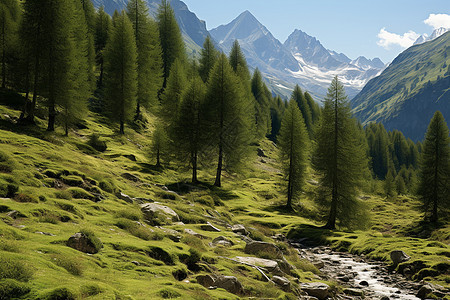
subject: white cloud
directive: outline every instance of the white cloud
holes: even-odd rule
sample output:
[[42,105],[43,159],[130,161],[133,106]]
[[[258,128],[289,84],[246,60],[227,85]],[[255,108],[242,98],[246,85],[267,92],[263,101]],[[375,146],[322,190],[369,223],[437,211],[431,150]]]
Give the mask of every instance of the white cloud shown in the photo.
[[378,45],[386,49],[389,49],[391,45],[398,45],[402,47],[403,48],[407,48],[411,46],[412,46],[415,41],[420,35],[411,30],[401,35],[389,32],[384,28],[382,28],[378,34],[379,35],[377,35],[379,39],[377,42]]
[[443,27],[446,28],[450,28],[450,15],[446,14],[430,14],[428,18],[425,21],[424,19],[424,23],[436,29]]

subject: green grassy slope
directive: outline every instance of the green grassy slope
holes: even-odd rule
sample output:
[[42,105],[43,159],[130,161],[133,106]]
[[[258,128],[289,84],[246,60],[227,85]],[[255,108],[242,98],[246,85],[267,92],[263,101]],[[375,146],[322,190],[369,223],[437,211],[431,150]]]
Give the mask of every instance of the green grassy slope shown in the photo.
[[423,139],[429,121],[436,110],[440,110],[446,119],[450,119],[450,32],[432,41],[423,44],[412,46],[399,55],[381,75],[369,81],[363,89],[352,101],[355,115],[365,124],[374,121],[383,123],[388,130],[398,129],[408,137],[417,140]]
[[[342,250],[365,253],[385,261],[390,250],[400,248],[437,273],[425,279],[448,286],[450,277],[442,268],[448,265],[450,230],[448,226],[436,231],[420,232],[424,236],[415,237],[416,222],[421,216],[415,209],[417,203],[414,199],[403,197],[388,201],[377,195],[366,197],[373,214],[371,230],[356,232],[329,232],[311,226],[320,225],[321,211],[313,204],[317,182],[309,181],[297,213],[291,214],[281,208],[284,203],[276,147],[266,140],[261,145],[268,158],[255,157],[244,177],[225,173],[223,188],[214,188],[206,183],[214,181],[207,167],[203,167],[199,175],[205,183],[195,188],[185,184],[189,178],[189,173],[173,167],[157,171],[148,155],[149,136],[153,128],[139,133],[128,128],[125,136],[118,136],[111,124],[93,113],[88,117],[85,128],[70,133],[69,137],[64,137],[62,131],[46,133],[43,120],[38,120],[38,127],[23,127],[13,124],[19,114],[19,110],[0,104],[0,167],[0,187],[6,182],[20,187],[15,198],[0,198],[0,294],[10,289],[15,295],[24,294],[23,299],[56,299],[49,296],[71,294],[76,299],[156,299],[165,298],[196,299],[235,299],[238,297],[222,289],[208,290],[196,282],[196,275],[211,273],[236,276],[244,286],[245,295],[249,297],[290,299],[296,292],[287,293],[262,280],[261,274],[254,269],[228,260],[237,256],[249,256],[243,252],[246,243],[232,233],[227,224],[243,224],[248,228],[253,239],[277,243],[295,269],[287,277],[292,281],[318,281],[317,271],[310,263],[299,259],[295,251],[270,237],[277,233],[284,233],[294,237],[317,238]],[[140,197],[163,203],[176,211],[183,223],[162,224],[162,228],[146,224],[138,204],[120,200],[116,195],[118,190],[132,197]],[[66,246],[66,241],[75,233],[87,229],[94,232],[104,245],[98,254],[86,254]],[[93,133],[98,133],[109,148],[101,153],[86,146],[88,138]],[[235,244],[230,247],[212,247],[208,244],[219,235],[227,237]],[[212,223],[222,232],[203,231],[200,226],[208,221]],[[206,239],[199,239],[183,232],[187,228],[202,234]],[[169,229],[177,230],[181,239],[178,243]],[[177,274],[187,274],[186,279],[179,281]],[[89,200],[100,194],[101,202]],[[11,217],[11,211],[17,211],[18,215]],[[177,193],[168,192],[162,185]],[[189,262],[197,262],[194,268]]]

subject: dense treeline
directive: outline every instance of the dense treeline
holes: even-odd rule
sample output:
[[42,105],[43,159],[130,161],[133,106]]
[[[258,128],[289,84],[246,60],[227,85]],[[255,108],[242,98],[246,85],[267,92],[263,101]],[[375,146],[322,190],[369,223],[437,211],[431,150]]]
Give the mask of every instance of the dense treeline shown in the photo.
[[37,116],[47,120],[47,131],[54,131],[57,125],[62,126],[66,135],[84,119],[89,109],[110,118],[113,123],[118,123],[118,134],[125,134],[128,124],[138,130],[149,127],[143,111],[149,111],[155,115],[150,150],[158,168],[171,161],[191,169],[192,183],[199,183],[199,169],[215,170],[215,185],[221,187],[223,172],[238,173],[244,169],[252,150],[263,138],[269,138],[279,146],[287,198],[286,207],[293,211],[298,204],[308,175],[313,171],[320,180],[320,197],[328,216],[326,227],[332,229],[338,226],[359,226],[359,221],[366,219],[363,201],[358,196],[362,188],[391,197],[397,194],[418,194],[423,201],[425,213],[431,211],[431,221],[438,221],[438,212],[448,208],[449,167],[449,151],[448,128],[439,112],[433,119],[423,145],[406,139],[400,131],[387,132],[381,124],[370,124],[364,128],[352,117],[350,106],[342,85],[336,77],[332,82],[322,107],[317,104],[309,93],[296,86],[289,101],[271,93],[260,71],[256,69],[251,73],[239,44],[236,40],[228,57],[217,49],[210,37],[206,38],[199,58],[188,58],[174,12],[167,0],[163,0],[153,20],[144,0],[130,0],[125,10],[109,17],[101,6],[96,12],[90,0],[45,1],[25,0],[4,0],[0,5],[1,87],[13,89],[26,95],[19,124],[33,124]]

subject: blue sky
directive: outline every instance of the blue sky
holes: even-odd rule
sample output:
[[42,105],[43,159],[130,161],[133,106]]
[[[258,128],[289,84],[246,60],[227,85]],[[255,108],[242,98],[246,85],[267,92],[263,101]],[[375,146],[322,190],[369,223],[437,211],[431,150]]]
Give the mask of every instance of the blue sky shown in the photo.
[[317,38],[326,48],[343,53],[353,59],[361,55],[371,58],[379,57],[386,63],[394,58],[410,44],[419,35],[424,33],[430,35],[435,27],[441,26],[450,27],[450,0],[310,0],[306,1],[300,0],[183,0],[188,6],[200,19],[205,20],[209,29],[228,23],[247,9],[283,43],[294,29],[299,29]]

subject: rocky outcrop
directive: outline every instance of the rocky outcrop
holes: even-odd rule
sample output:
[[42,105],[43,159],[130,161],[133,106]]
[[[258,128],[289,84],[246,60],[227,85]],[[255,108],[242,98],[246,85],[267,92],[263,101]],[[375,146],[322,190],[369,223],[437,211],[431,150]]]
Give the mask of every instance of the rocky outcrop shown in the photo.
[[220,236],[213,239],[212,244],[214,246],[218,246],[218,245],[226,247],[229,247],[233,245],[233,242],[227,238],[223,236]]
[[184,231],[184,233],[194,236],[201,239],[207,239],[207,237],[198,233],[195,231],[191,229],[187,228],[185,228]]
[[82,252],[87,253],[93,254],[98,253],[98,250],[92,240],[84,234],[79,232],[70,237],[68,241],[67,242],[67,246]]
[[427,295],[433,292],[433,289],[428,285],[423,285],[419,290],[416,296],[421,299],[425,299]]
[[310,296],[316,297],[320,300],[326,299],[328,296],[329,290],[329,286],[326,284],[318,282],[314,282],[316,283],[302,283],[300,286],[301,289],[306,292]]
[[170,208],[166,206],[155,203],[146,203],[141,205],[141,211],[143,212],[146,222],[152,225],[170,224],[173,222],[179,222],[179,217],[175,211]]
[[254,257],[241,257],[239,256],[235,258],[235,259],[240,262],[245,264],[264,268],[266,270],[269,272],[277,274],[281,274],[281,271],[279,267],[277,262],[273,260],[266,259]]
[[285,291],[290,291],[291,289],[290,282],[287,278],[274,275],[271,280]]
[[240,224],[236,224],[231,227],[232,232],[239,234],[246,235],[248,235],[248,232],[244,225]]
[[410,257],[404,252],[400,250],[395,250],[390,253],[390,257],[393,262],[394,266],[396,266],[399,264],[407,261],[410,260]]
[[235,276],[223,276],[221,275],[216,278],[215,282],[215,286],[218,288],[222,288],[226,290],[231,293],[236,294],[238,295],[243,293],[243,286]]

